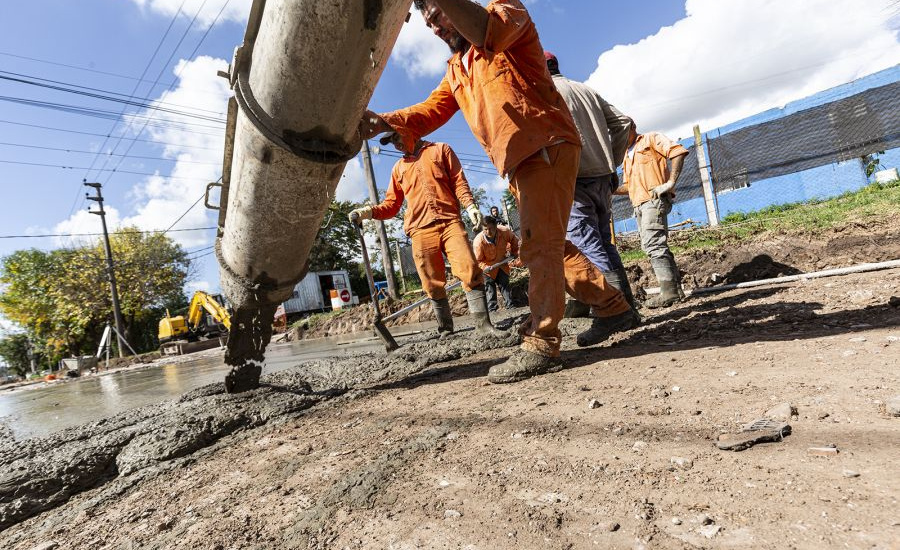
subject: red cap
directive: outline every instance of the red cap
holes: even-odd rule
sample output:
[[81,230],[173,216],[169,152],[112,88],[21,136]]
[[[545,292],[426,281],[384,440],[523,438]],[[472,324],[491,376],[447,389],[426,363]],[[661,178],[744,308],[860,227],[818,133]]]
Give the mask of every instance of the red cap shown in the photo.
[[546,61],[550,61],[552,60],[558,62],[557,58],[554,54],[550,52],[545,50],[544,53],[545,59]]

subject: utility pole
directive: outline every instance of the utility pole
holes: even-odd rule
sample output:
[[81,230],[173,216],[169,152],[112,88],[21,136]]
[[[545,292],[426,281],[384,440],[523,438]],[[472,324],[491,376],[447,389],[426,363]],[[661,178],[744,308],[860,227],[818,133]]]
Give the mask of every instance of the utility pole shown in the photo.
[[[399,295],[394,272],[393,261],[384,221],[380,220],[375,220],[378,231],[382,255],[388,286],[389,295],[394,299],[399,299]],[[374,170],[372,162],[370,149],[367,141],[363,139],[363,144],[362,153],[367,182],[370,196],[373,206],[380,202],[376,185]]]
[[706,209],[710,226],[719,226],[719,221],[715,190],[712,184],[712,180],[710,172],[710,166],[707,160],[699,125],[695,125],[693,129],[696,153]]
[[96,196],[92,196],[88,193],[85,194],[87,199],[98,203],[99,210],[89,210],[90,213],[100,216],[102,225],[106,256],[108,278],[110,285],[112,302],[114,313],[115,325],[118,341],[118,353],[120,358],[124,357],[124,350],[127,344],[124,338],[124,325],[119,300],[114,270],[112,254],[106,222],[100,183],[89,183],[84,180],[84,186],[94,188],[96,192]]

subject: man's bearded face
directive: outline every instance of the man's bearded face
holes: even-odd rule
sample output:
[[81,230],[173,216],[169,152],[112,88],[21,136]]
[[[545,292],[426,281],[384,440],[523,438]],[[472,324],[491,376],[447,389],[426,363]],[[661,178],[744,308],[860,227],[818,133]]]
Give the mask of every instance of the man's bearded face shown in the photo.
[[463,53],[469,48],[470,44],[456,29],[441,9],[432,2],[426,2],[425,9],[421,11],[427,26],[432,29],[433,33],[444,41],[454,53]]

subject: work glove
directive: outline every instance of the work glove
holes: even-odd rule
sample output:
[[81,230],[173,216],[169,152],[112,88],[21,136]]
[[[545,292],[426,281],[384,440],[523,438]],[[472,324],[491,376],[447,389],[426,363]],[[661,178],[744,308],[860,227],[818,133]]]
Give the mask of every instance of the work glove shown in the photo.
[[478,207],[474,202],[465,209],[475,229],[481,229],[483,221],[483,216]]
[[373,219],[373,212],[371,207],[364,207],[362,208],[356,209],[350,212],[349,217],[351,222],[357,225],[362,225],[362,220]]
[[667,183],[659,185],[650,190],[651,196],[655,199],[659,199],[663,195],[669,193],[674,189],[675,183],[673,182],[667,182]]

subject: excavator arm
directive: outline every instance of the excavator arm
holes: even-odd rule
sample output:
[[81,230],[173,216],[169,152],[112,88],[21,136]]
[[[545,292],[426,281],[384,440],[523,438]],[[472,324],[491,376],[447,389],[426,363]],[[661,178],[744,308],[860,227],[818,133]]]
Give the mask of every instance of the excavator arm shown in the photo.
[[208,312],[216,322],[222,324],[230,331],[231,329],[231,321],[229,313],[217,300],[210,295],[202,291],[197,291],[193,297],[188,310],[187,321],[189,326],[193,329],[201,325],[203,313]]
[[234,309],[225,360],[232,368],[225,380],[226,390],[233,393],[258,387],[266,347],[271,337],[274,311],[306,273],[307,257],[347,161],[358,153],[362,144],[356,130],[411,6],[411,0],[254,0],[243,44],[238,49],[226,76],[236,96],[229,106],[216,253],[220,268],[221,287]]

